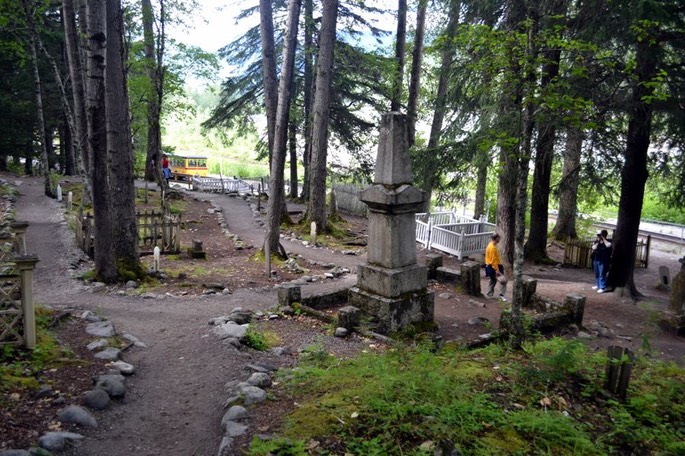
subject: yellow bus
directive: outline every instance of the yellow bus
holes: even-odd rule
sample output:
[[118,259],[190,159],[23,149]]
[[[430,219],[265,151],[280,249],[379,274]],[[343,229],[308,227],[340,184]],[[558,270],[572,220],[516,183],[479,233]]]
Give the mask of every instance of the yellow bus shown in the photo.
[[185,180],[197,176],[202,177],[206,177],[208,172],[207,163],[207,157],[198,155],[186,154],[169,155],[169,162],[172,180]]

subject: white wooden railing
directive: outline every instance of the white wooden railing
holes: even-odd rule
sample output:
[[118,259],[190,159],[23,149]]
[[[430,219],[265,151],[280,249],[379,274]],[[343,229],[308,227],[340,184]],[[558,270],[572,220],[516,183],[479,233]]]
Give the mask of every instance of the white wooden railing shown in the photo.
[[476,220],[453,213],[440,212],[434,214],[420,213],[416,215],[416,241],[429,249],[439,250],[456,256],[460,259],[466,256],[484,252],[491,239],[492,234],[496,231],[496,225],[480,220]]

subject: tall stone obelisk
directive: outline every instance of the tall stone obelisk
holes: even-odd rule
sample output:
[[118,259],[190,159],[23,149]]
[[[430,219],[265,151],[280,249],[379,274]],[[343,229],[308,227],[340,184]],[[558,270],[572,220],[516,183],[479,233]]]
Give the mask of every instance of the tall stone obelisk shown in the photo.
[[425,200],[426,194],[412,185],[412,173],[408,142],[407,118],[403,114],[392,112],[382,115],[379,145],[373,185],[361,192],[361,200],[369,207],[368,248],[367,264],[358,266],[358,285],[350,290],[349,304],[360,308],[376,325],[376,331],[383,333],[395,332],[410,324],[432,323],[434,316],[434,294],[427,290],[427,268],[416,263],[415,213],[419,211]]

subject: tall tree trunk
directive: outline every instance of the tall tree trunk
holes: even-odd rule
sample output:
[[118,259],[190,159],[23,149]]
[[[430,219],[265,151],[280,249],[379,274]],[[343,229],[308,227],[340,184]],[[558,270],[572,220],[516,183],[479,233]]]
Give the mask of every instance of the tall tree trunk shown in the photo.
[[51,170],[56,168],[55,166],[58,162],[54,147],[54,137],[52,128],[45,128],[44,144],[46,148],[48,159],[48,165]]
[[[543,113],[543,120],[538,129],[538,134],[532,190],[531,211],[531,219],[528,239],[525,246],[525,256],[536,263],[545,260],[547,256],[546,248],[547,240],[550,183],[556,137],[556,119],[552,119],[552,113],[545,109]],[[561,54],[561,50],[553,49],[545,53],[546,62],[542,67],[541,90],[548,88],[555,80],[559,73],[559,65]]]
[[559,186],[559,209],[555,226],[553,230],[553,237],[557,240],[564,241],[577,238],[576,226],[577,204],[577,196],[580,177],[581,161],[583,138],[583,133],[578,127],[571,127],[567,133],[565,149],[563,155],[563,162],[562,177]]
[[449,13],[448,24],[442,35],[448,38],[443,43],[442,54],[438,85],[435,101],[435,105],[427,149],[421,158],[426,161],[423,167],[415,167],[424,171],[418,180],[422,181],[423,189],[429,195],[425,204],[429,207],[433,189],[438,179],[436,150],[440,142],[447,105],[446,100],[449,87],[449,79],[451,68],[455,55],[455,46],[451,37],[455,36],[459,21],[459,17],[461,9],[461,0],[451,0]]
[[112,233],[112,248],[115,263],[119,277],[126,280],[137,278],[142,275],[142,269],[139,262],[138,237],[136,214],[136,192],[134,182],[134,159],[130,127],[130,120],[123,37],[123,17],[120,0],[106,0],[107,24],[107,48],[106,55],[105,92],[107,123],[107,143],[109,163],[109,184],[111,199]]
[[[50,173],[48,152],[45,140],[46,134],[41,86],[42,85],[38,66],[37,47],[37,33],[33,16],[34,10],[29,4],[28,0],[23,0],[23,5],[29,25],[29,33],[30,41],[29,45],[31,64],[32,65],[35,88],[35,92],[36,112],[38,128],[38,136],[40,139],[41,162],[43,170],[45,192],[46,196],[55,197],[50,180]],[[29,163],[31,159],[27,157]]]
[[63,157],[64,155],[64,175],[71,176],[75,174],[75,157],[76,155],[72,132],[67,123],[66,119],[60,130],[60,144],[64,143]]
[[313,0],[304,0],[304,106],[304,144],[303,161],[304,171],[302,197],[305,201],[309,201],[310,189],[309,182],[311,170],[311,150],[312,118],[312,109],[314,89],[313,83],[314,79],[313,64],[314,49],[313,42],[314,29],[313,8]]
[[488,168],[490,164],[490,157],[489,152],[485,151],[479,154],[477,166],[477,178],[474,213],[474,219],[478,219],[486,213],[485,208],[486,188],[487,182]]
[[162,188],[165,181],[162,176],[161,125],[160,127],[161,102],[159,94],[161,74],[159,70],[161,66],[157,56],[155,38],[153,29],[154,21],[154,12],[152,7],[151,0],[142,0],[142,14],[145,62],[145,68],[148,85],[147,108],[147,134],[145,176],[148,181],[156,181]]
[[284,190],[284,169],[286,156],[292,82],[294,75],[294,67],[301,0],[289,0],[281,73],[281,78],[279,84],[277,112],[269,183],[270,193],[267,208],[267,227],[266,238],[271,254],[279,251],[280,228],[282,208],[285,199]]
[[269,162],[271,167],[273,151],[278,99],[278,82],[276,68],[274,36],[272,4],[272,0],[260,0],[259,4],[260,16],[260,31],[262,47],[262,65],[264,84],[264,94],[267,123],[267,131],[269,155]]
[[92,179],[95,234],[95,272],[97,277],[105,282],[110,283],[116,281],[117,273],[112,254],[112,220],[110,210],[110,200],[107,166],[107,145],[105,89],[106,43],[106,7],[105,0],[89,0],[87,4],[87,25],[88,51],[87,68],[88,72],[87,85],[87,114],[89,147],[92,153]]
[[649,84],[660,71],[660,57],[659,48],[654,43],[651,37],[646,37],[637,43],[636,60],[636,80],[633,86],[624,163],[621,174],[621,189],[617,225],[613,240],[613,250],[611,266],[607,280],[609,286],[616,289],[622,296],[625,290],[634,298],[639,295],[633,278],[637,242],[646,181],[648,177],[647,161],[651,130],[653,108],[649,100],[654,96],[654,86]]
[[[90,153],[88,148],[84,82],[80,40],[77,27],[73,0],[63,0],[63,21],[65,32],[65,44],[72,92],[74,127],[71,135],[74,139],[75,159],[79,174],[82,176],[86,193],[85,200],[91,201],[92,189],[90,185],[91,165]],[[80,19],[85,22],[85,15]]]
[[396,41],[395,46],[395,56],[396,62],[395,73],[393,77],[393,89],[391,103],[391,111],[400,111],[403,90],[403,79],[405,63],[406,28],[407,4],[407,0],[398,0],[398,5],[397,16],[398,16]]
[[413,146],[415,142],[416,132],[416,125],[418,113],[418,102],[420,90],[420,81],[422,65],[422,60],[424,48],[424,39],[426,12],[428,0],[419,0],[417,13],[416,28],[413,51],[412,52],[412,64],[407,108],[409,139],[409,147]]
[[289,123],[289,134],[288,138],[289,142],[290,168],[290,196],[294,199],[298,198],[298,191],[297,146],[297,125],[292,119]]
[[338,9],[338,0],[323,0],[323,6],[316,74],[314,105],[314,114],[312,138],[312,157],[311,164],[310,197],[308,208],[308,215],[311,221],[315,222],[321,233],[327,228],[326,203],[327,153],[332,75],[336,34],[336,28]]
[[537,12],[529,7],[527,16],[528,22],[528,36],[526,52],[526,61],[524,65],[525,76],[522,101],[523,109],[520,128],[521,140],[517,162],[517,168],[515,206],[514,255],[513,269],[514,283],[511,319],[512,337],[512,347],[521,349],[524,335],[522,308],[524,291],[523,286],[524,246],[526,224],[527,198],[529,169],[532,152],[532,136],[534,128],[534,106],[533,99],[535,91],[535,66],[534,62],[537,54],[535,45],[537,30]]

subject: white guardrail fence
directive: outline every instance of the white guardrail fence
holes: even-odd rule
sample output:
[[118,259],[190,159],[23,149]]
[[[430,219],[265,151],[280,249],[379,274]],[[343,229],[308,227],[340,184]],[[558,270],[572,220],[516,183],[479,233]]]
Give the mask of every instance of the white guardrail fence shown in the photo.
[[497,226],[484,221],[484,216],[480,221],[451,212],[439,212],[437,213],[416,213],[416,241],[430,250],[433,249],[454,255],[461,259],[469,255],[478,253],[483,254]]

